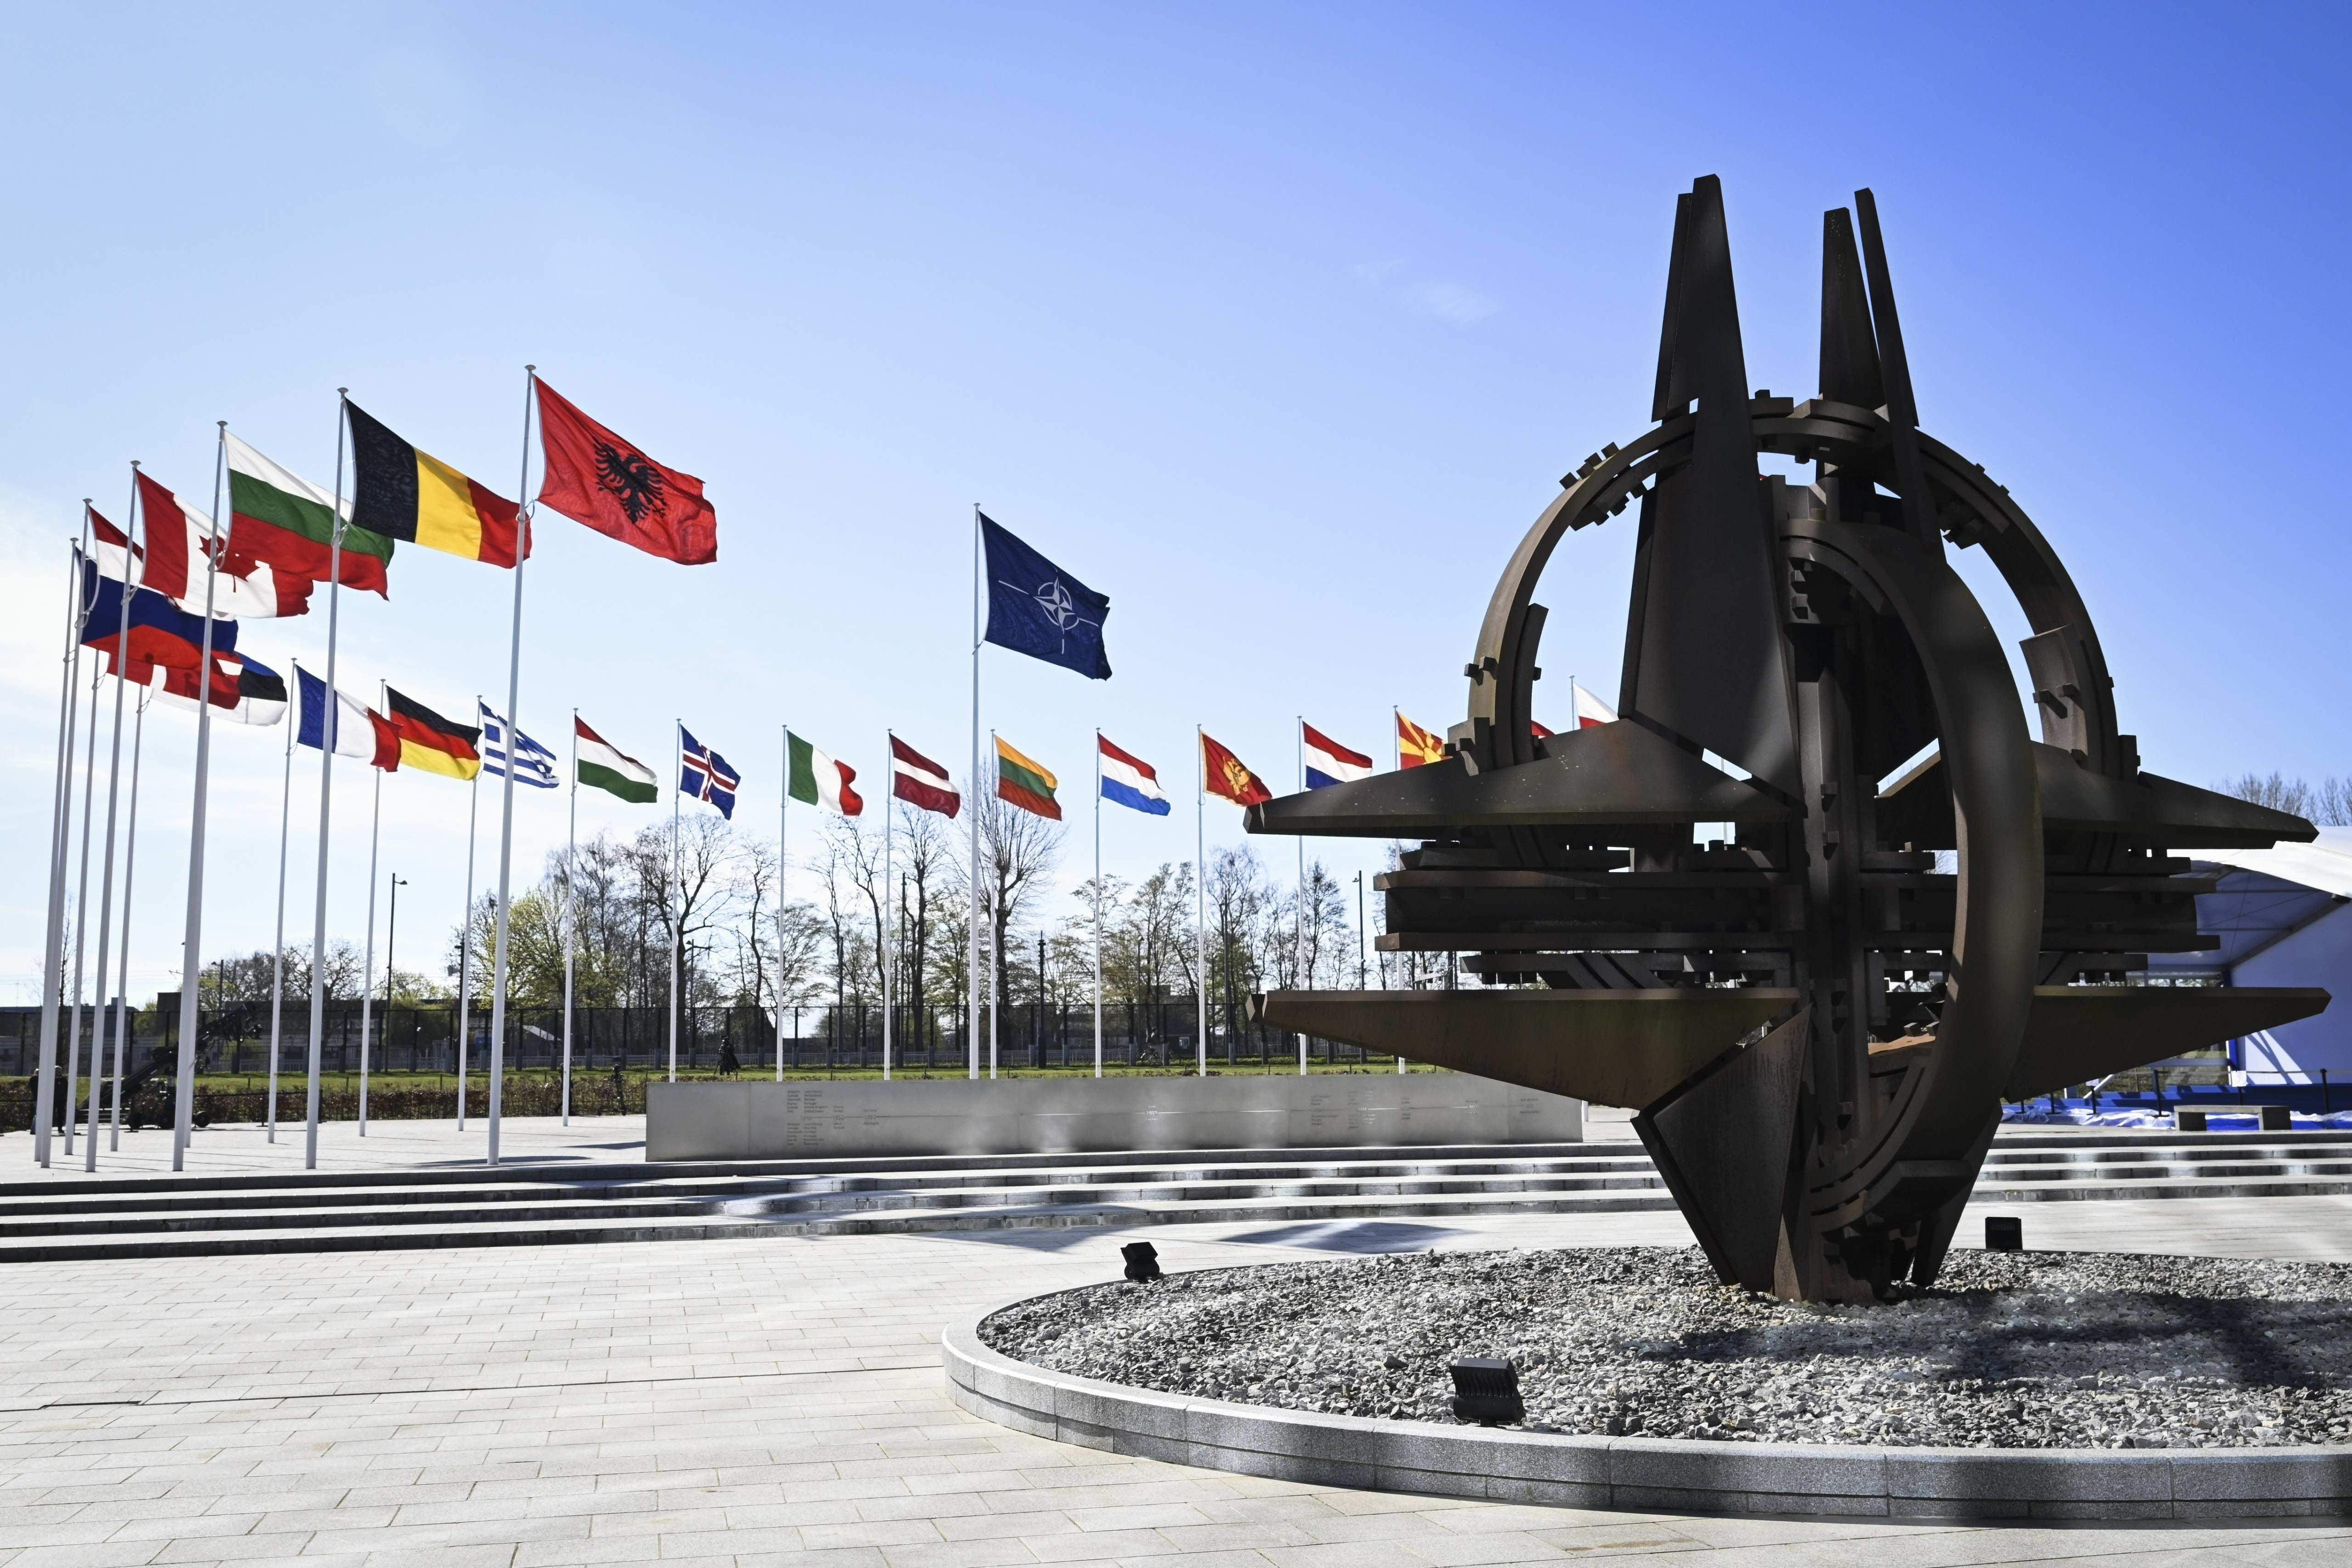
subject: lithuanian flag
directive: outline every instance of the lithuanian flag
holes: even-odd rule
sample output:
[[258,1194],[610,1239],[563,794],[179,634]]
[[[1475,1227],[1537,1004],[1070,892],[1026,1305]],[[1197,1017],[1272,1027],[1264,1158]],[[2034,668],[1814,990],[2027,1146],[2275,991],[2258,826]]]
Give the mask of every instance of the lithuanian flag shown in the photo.
[[1058,782],[1050,771],[997,737],[994,743],[999,763],[998,796],[1011,805],[1042,817],[1059,821],[1063,816],[1054,795]]
[[390,721],[399,740],[401,767],[417,768],[463,780],[473,779],[482,767],[478,747],[482,731],[456,724],[426,707],[387,687],[385,692]]
[[415,448],[356,405],[346,401],[355,473],[352,521],[358,528],[505,568],[516,565],[520,509],[446,464]]

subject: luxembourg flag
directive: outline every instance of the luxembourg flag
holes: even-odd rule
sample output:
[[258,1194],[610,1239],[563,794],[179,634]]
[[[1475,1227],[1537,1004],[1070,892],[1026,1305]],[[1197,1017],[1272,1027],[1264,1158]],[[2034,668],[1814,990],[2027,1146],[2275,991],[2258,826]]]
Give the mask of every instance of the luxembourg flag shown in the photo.
[[1171,804],[1158,784],[1154,768],[1113,744],[1097,732],[1101,797],[1147,814],[1164,816],[1171,813]]
[[1373,770],[1370,758],[1337,743],[1301,720],[1306,787],[1312,790],[1369,777]]

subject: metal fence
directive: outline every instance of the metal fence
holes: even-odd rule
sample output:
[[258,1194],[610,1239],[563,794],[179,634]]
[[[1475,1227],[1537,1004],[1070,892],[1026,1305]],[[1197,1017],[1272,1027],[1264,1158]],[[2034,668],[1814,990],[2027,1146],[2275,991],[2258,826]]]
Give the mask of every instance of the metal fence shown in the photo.
[[[788,1072],[876,1070],[882,1065],[884,1022],[878,1005],[849,1003],[774,1010],[742,1006],[682,1008],[677,1024],[679,1068],[717,1071],[729,1064],[744,1072],[772,1071],[780,1057]],[[1092,1006],[1028,1003],[1003,1006],[993,1013],[995,1063],[1003,1070],[1090,1068],[1095,1055]],[[667,1068],[671,1024],[666,1007],[574,1007],[572,1056],[574,1073]],[[1104,1061],[1113,1067],[1183,1067],[1194,1061],[1198,1016],[1192,998],[1105,1005]],[[459,1067],[457,1005],[439,1004],[370,1009],[368,1066],[374,1072],[451,1073]],[[267,1073],[272,1014],[267,1002],[201,1010],[198,1029],[198,1068],[210,1073]],[[967,1025],[962,1010],[909,1005],[892,1009],[891,1052],[896,1071],[961,1070],[967,1060]],[[1251,1026],[1236,1010],[1212,1009],[1208,1052],[1214,1067],[1265,1069],[1297,1059],[1297,1036]],[[562,1008],[509,1008],[505,1062],[516,1070],[553,1069],[563,1059]],[[330,1004],[323,1016],[322,1069],[355,1073],[362,1062],[362,1008],[353,1002]],[[11,1009],[0,1016],[0,1075],[29,1075],[38,1065],[38,1009]],[[177,1007],[159,1007],[132,1014],[133,1064],[147,1052],[177,1050]],[[279,1026],[279,1071],[302,1071],[307,1062],[310,1012],[307,1004],[284,1007]],[[1322,1040],[1309,1040],[1310,1060],[1328,1065],[1390,1064],[1393,1058]],[[488,1006],[477,1005],[466,1021],[467,1067],[478,1071],[487,1063],[491,1025]],[[85,1007],[77,1059],[85,1065],[95,1020]],[[990,1063],[991,1017],[983,1013],[980,1054],[983,1068]],[[110,1051],[112,1016],[105,1025]]]

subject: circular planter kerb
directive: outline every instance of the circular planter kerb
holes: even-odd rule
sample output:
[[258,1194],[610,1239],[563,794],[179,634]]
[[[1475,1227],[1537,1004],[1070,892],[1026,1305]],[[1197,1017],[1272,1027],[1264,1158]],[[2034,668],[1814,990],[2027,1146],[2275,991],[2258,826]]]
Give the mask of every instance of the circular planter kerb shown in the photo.
[[1100,1450],[1310,1484],[1595,1509],[1731,1513],[2082,1520],[2178,1519],[2352,1514],[2352,1447],[2137,1450],[1885,1447],[1573,1436],[1345,1416],[1185,1396],[1066,1374],[1006,1357],[981,1342],[978,1325],[1010,1301],[954,1322],[942,1336],[942,1357],[951,1399],[968,1412],[1014,1430]]

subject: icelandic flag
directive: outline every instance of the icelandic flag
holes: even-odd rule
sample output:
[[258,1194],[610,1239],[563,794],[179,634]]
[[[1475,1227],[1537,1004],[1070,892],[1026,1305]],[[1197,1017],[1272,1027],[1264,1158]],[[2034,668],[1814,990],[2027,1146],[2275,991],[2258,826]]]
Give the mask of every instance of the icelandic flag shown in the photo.
[[1102,644],[1108,598],[1091,590],[982,514],[979,519],[985,545],[990,611],[984,640],[1072,669],[1091,679],[1107,679],[1112,673]]
[[1150,815],[1167,816],[1172,807],[1157,783],[1156,771],[1150,765],[1098,735],[1101,797]]
[[1306,787],[1310,791],[1367,777],[1373,772],[1371,758],[1339,744],[1302,721],[1301,725],[1304,747]]
[[681,758],[679,793],[714,805],[730,821],[740,776],[719,753],[699,742],[680,726]]
[[[131,666],[155,665],[194,670],[200,663],[205,625],[203,616],[186,613],[153,589],[137,587],[131,590],[128,647],[122,651]],[[123,624],[123,584],[102,574],[95,563],[83,561],[83,645],[112,653]],[[221,619],[213,628],[213,650],[218,656],[236,652],[237,622]]]

